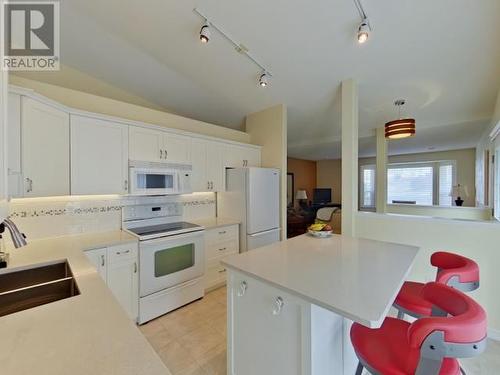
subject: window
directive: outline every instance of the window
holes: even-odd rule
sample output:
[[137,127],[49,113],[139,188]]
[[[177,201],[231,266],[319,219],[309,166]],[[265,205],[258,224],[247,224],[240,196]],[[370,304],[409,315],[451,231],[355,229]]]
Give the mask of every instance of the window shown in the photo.
[[[435,205],[450,206],[453,204],[452,189],[455,184],[456,178],[456,166],[454,161],[436,161],[438,162],[408,163],[389,164],[387,175],[387,201],[389,204],[396,203],[402,203],[424,205]],[[360,167],[360,209],[375,208],[375,165],[365,165]]]
[[367,209],[375,207],[375,188],[376,184],[375,179],[375,166],[372,165],[360,166],[360,193],[359,191],[360,207],[362,209]]
[[499,164],[500,158],[500,146],[495,152],[493,161],[494,165],[494,187],[493,191],[494,197],[494,215],[497,220],[500,220],[500,162]]

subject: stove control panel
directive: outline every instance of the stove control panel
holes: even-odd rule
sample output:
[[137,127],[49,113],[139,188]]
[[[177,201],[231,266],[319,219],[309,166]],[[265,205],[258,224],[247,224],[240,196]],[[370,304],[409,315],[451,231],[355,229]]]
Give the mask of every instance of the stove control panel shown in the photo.
[[130,206],[125,206],[123,209],[123,220],[125,221],[154,218],[163,217],[182,216],[182,203],[163,203],[161,204],[153,204]]

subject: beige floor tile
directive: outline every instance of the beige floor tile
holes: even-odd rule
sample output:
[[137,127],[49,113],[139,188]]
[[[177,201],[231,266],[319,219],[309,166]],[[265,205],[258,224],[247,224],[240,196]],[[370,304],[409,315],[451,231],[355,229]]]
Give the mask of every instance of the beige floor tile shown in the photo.
[[221,344],[210,350],[204,354],[204,355],[197,359],[197,361],[205,371],[206,371],[207,375],[225,375],[227,371],[227,365],[226,348],[225,344]]
[[159,331],[163,329],[163,327],[158,319],[149,322],[141,326],[139,326],[140,331],[147,337],[155,334]]
[[209,375],[201,366],[194,369],[190,370],[181,371],[175,375]]
[[163,327],[171,336],[175,338],[179,338],[197,329],[207,325],[204,319],[197,314],[190,311],[185,311],[184,313],[173,315],[175,316],[168,316],[168,314],[160,318],[160,322]]
[[161,328],[154,334],[147,336],[146,337],[149,342],[153,348],[157,351],[161,350],[164,347],[174,339],[174,338],[168,331],[163,328]]
[[184,374],[188,374],[190,371],[193,372],[201,367],[199,365],[195,360],[180,343],[174,340],[169,343],[164,347],[158,351],[158,354],[164,363],[173,375]]
[[224,337],[226,336],[227,332],[227,321],[226,316],[220,316],[208,322],[210,326],[220,333],[224,335]]
[[179,342],[195,359],[202,358],[205,353],[219,345],[223,344],[225,341],[225,337],[220,333],[210,326],[207,325],[203,327],[195,330],[190,333],[185,335],[178,339]]

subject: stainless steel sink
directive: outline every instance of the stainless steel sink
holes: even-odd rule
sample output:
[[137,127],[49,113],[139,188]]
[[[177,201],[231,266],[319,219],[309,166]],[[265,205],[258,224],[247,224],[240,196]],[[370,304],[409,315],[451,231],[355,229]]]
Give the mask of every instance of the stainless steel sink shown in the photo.
[[68,263],[66,261],[17,271],[8,272],[0,274],[0,316],[6,315],[75,296],[80,294],[72,273]]

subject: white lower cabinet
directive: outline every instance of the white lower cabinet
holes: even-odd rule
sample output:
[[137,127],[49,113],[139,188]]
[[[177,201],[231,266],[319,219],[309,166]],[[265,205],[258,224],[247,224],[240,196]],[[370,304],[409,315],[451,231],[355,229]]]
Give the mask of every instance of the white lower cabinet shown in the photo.
[[112,246],[106,248],[89,250],[84,253],[94,265],[99,273],[110,289],[115,297],[127,313],[132,320],[136,321],[138,316],[138,305],[139,301],[138,282],[138,246],[136,242],[122,245]]
[[205,230],[205,257],[206,261],[205,282],[205,290],[208,290],[216,288],[225,284],[226,280],[226,268],[219,262],[229,255],[237,254],[239,251],[239,224],[231,225]]
[[285,375],[295,375],[310,374],[306,369],[309,361],[304,356],[302,343],[307,305],[303,301],[282,291],[242,274],[233,271],[229,272],[228,288],[228,375],[249,375],[262,374]]

